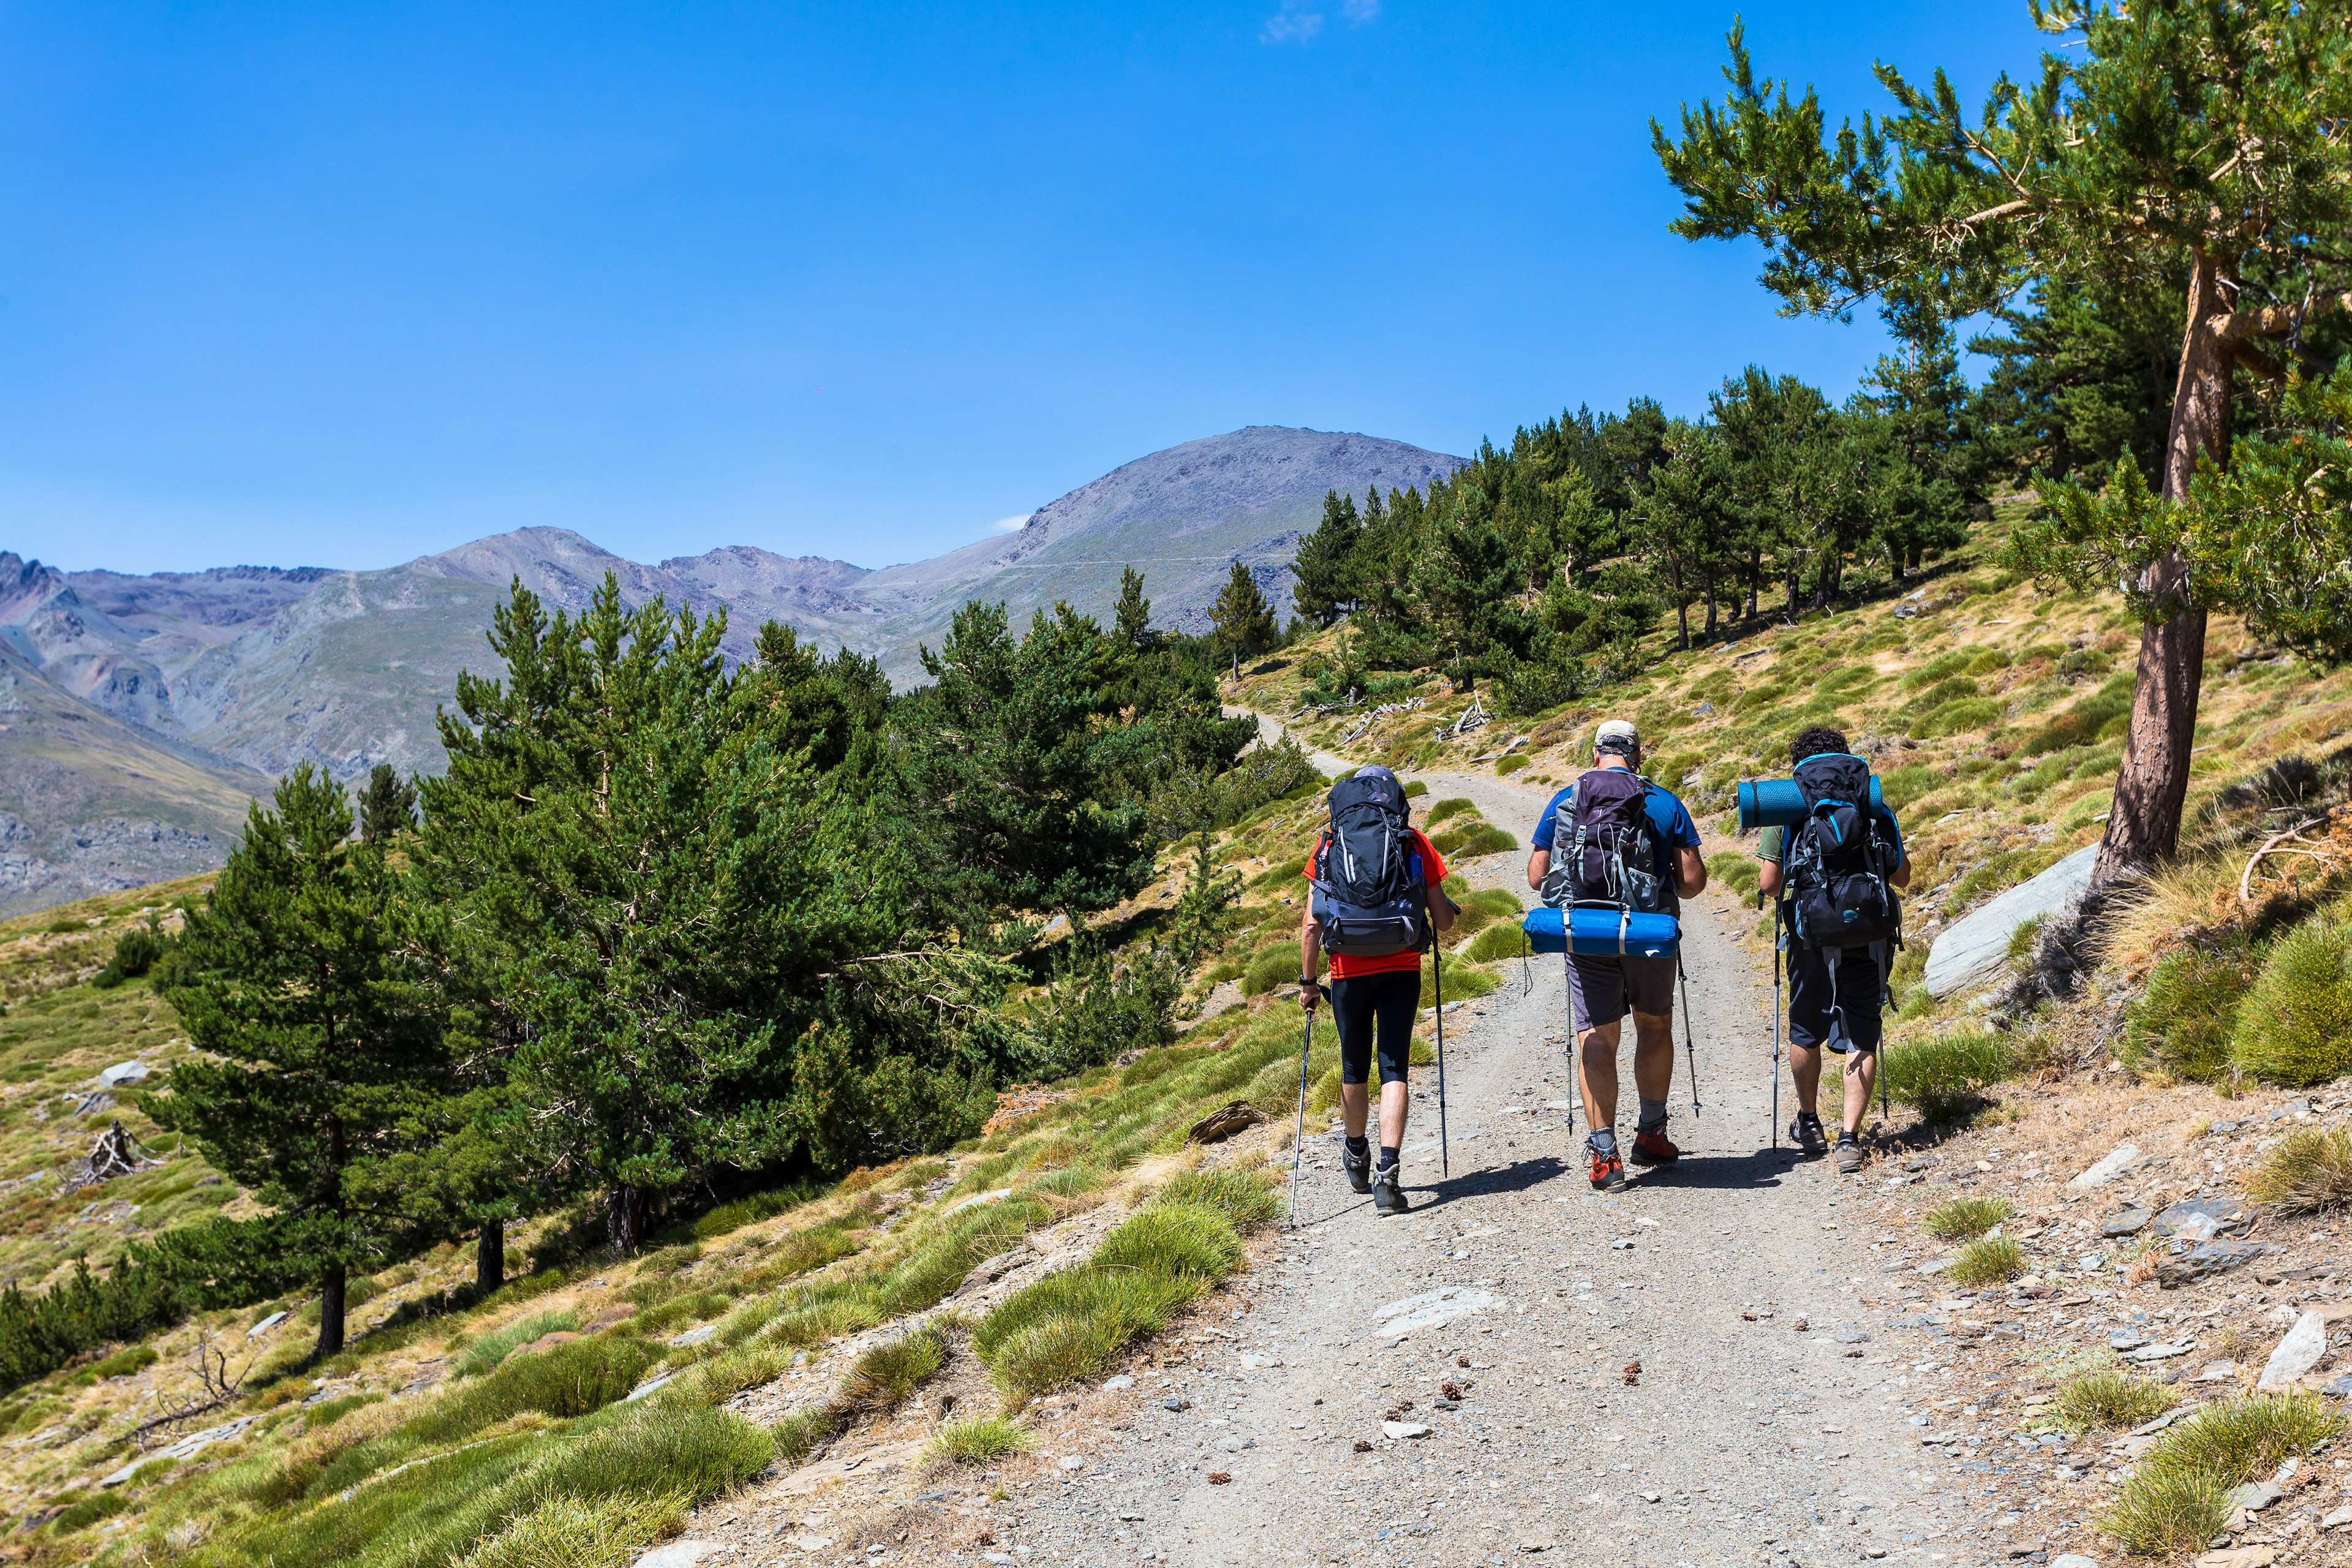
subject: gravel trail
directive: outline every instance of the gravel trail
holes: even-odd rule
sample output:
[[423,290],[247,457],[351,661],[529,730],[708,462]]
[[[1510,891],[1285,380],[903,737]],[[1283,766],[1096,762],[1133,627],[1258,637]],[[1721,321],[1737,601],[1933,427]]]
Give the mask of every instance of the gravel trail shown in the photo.
[[[999,1539],[1023,1547],[1006,1562],[1463,1564],[1549,1558],[1651,1565],[1969,1559],[1906,1417],[1926,1380],[1891,1359],[1876,1303],[1885,1279],[1855,1190],[1842,1191],[1830,1167],[1769,1148],[1769,979],[1733,938],[1753,914],[1712,892],[1687,904],[1685,946],[1703,1115],[1691,1114],[1688,1063],[1677,1062],[1671,1132],[1685,1152],[1679,1166],[1605,1199],[1591,1193],[1581,1172],[1559,958],[1508,968],[1502,991],[1448,1013],[1445,1036],[1452,1173],[1441,1170],[1434,1070],[1419,1071],[1404,1155],[1412,1214],[1384,1220],[1344,1185],[1334,1130],[1309,1129],[1297,1229],[1282,1233],[1238,1291],[1229,1321],[1138,1368],[1124,1426],[1106,1431],[1064,1485],[1028,1499]],[[1468,794],[1491,819],[1524,837],[1548,793],[1484,774],[1424,774],[1433,796]],[[1524,854],[1513,851],[1463,866],[1473,885],[1523,888]],[[1396,1304],[1444,1290],[1457,1292],[1403,1329]],[[1620,1132],[1631,1131],[1630,1071]]]

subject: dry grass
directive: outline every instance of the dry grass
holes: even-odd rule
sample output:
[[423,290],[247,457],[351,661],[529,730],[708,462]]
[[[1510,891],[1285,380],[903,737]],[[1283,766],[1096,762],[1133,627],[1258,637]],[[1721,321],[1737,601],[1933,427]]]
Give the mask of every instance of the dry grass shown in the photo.
[[2071,1377],[2058,1390],[2053,1408],[2059,1418],[2076,1433],[2133,1427],[2153,1419],[2178,1403],[2178,1395],[2163,1384],[2112,1368],[2103,1368]]
[[2015,1213],[2014,1205],[2006,1198],[1996,1195],[1972,1195],[1948,1200],[1929,1211],[1921,1223],[1930,1236],[1944,1241],[1973,1240],[2004,1222]]
[[2248,1193],[2258,1202],[2291,1212],[2326,1212],[2352,1206],[2352,1129],[2300,1128],[2287,1134],[2248,1180]]
[[2018,1243],[2009,1237],[1985,1237],[1971,1241],[1961,1248],[1945,1276],[1957,1284],[1974,1287],[2002,1283],[2016,1277],[2023,1268],[2023,1251]]

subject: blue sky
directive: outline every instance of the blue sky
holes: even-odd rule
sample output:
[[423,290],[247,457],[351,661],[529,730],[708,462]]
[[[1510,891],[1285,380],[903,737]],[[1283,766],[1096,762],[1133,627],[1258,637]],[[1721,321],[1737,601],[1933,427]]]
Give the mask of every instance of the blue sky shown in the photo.
[[[1879,328],[1777,318],[1748,246],[1690,245],[1664,232],[1678,207],[1648,148],[1647,119],[1717,90],[1729,5],[1431,5],[1413,0],[1269,0],[1222,5],[120,5],[74,0],[0,7],[0,545],[74,568],[186,569],[240,562],[378,567],[520,524],[562,524],[641,560],[740,542],[879,564],[951,549],[1146,451],[1254,423],[1357,430],[1459,453],[1570,406],[1654,395],[1679,413],[1749,360],[1845,391],[1881,349]],[[1759,69],[1819,83],[1832,114],[1882,107],[1869,66],[1949,67],[1968,98],[2038,50],[2020,0],[1835,8],[1773,1],[1745,11]]]

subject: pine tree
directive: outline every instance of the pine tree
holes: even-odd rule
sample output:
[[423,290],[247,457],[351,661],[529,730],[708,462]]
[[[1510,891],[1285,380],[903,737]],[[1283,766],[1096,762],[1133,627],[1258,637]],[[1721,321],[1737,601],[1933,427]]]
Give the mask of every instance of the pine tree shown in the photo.
[[1232,564],[1228,581],[1210,613],[1219,651],[1230,658],[1234,677],[1238,679],[1240,660],[1269,648],[1276,642],[1278,629],[1274,614],[1248,567],[1237,558]]
[[1297,615],[1318,628],[1328,626],[1355,607],[1362,594],[1360,552],[1366,529],[1352,498],[1333,490],[1327,492],[1320,524],[1301,541],[1294,563],[1293,602]]
[[1130,566],[1122,567],[1121,590],[1115,607],[1113,637],[1122,648],[1131,653],[1147,653],[1156,645],[1157,639],[1150,626],[1151,602],[1144,595],[1144,575]]
[[[2037,0],[2032,15],[2043,31],[2074,35],[2079,58],[2049,52],[2030,84],[1997,79],[1980,118],[1970,120],[1941,72],[1924,89],[1884,65],[1876,72],[1899,111],[1825,140],[1818,99],[1754,77],[1739,29],[1731,33],[1728,101],[1684,110],[1679,141],[1654,123],[1655,150],[1689,205],[1674,228],[1689,238],[1754,236],[1768,248],[1763,281],[1795,310],[1838,316],[1875,297],[1899,328],[1986,310],[2035,285],[2153,287],[2186,270],[2179,367],[2161,464],[2158,508],[2185,500],[2200,463],[2227,463],[2236,371],[2283,378],[2274,345],[2300,348],[2352,308],[2352,37],[2338,8],[2277,0],[2206,6]],[[2174,852],[2189,776],[2210,592],[2191,570],[2181,524],[2163,522],[2137,499],[2146,484],[2119,473],[2110,504],[2083,507],[2024,544],[2018,559],[2054,577],[2087,584],[2111,566],[2126,572],[2143,624],[2135,699],[2110,818],[2094,874],[2099,884],[2143,868]]]
[[378,845],[387,843],[397,834],[413,830],[416,824],[417,787],[413,781],[399,779],[390,763],[375,763],[360,800],[360,836],[364,842]]
[[352,810],[341,787],[306,763],[278,783],[271,809],[254,805],[243,835],[202,908],[193,911],[160,987],[200,1053],[173,1066],[163,1090],[142,1102],[160,1125],[189,1135],[208,1161],[279,1214],[299,1220],[320,1287],[320,1356],[342,1348],[347,1268],[370,1255],[379,1226],[352,1202],[346,1187],[356,1166],[391,1151],[394,1131],[446,1075],[433,994],[398,943],[394,880],[376,846],[352,843]]

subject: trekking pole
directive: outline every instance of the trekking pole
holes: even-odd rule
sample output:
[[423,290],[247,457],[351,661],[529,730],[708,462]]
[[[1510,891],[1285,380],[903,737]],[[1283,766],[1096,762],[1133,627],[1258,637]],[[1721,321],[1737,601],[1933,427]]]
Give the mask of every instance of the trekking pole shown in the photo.
[[1780,1046],[1780,994],[1781,973],[1780,909],[1777,897],[1774,901],[1775,914],[1773,941],[1774,990],[1772,1011],[1772,1086],[1770,1131],[1773,1149],[1777,1151],[1779,1093],[1780,1089],[1779,1056]]
[[1294,1159],[1290,1183],[1290,1204],[1289,1226],[1296,1228],[1297,1186],[1303,1142],[1308,1067],[1315,1012],[1310,1008],[1307,1012],[1302,1051],[1297,1117],[1297,1131],[1294,1144]]
[[1677,968],[1681,984],[1687,1060],[1693,1101],[1693,1112],[1695,1117],[1702,1111],[1696,1072],[1695,1043],[1692,1033],[1687,982],[1687,973],[1677,952]]
[[1435,1015],[1436,1062],[1438,1071],[1439,1108],[1441,1125],[1441,1167],[1443,1175],[1450,1179],[1450,1152],[1446,1131],[1446,1110],[1443,1024],[1444,1011],[1442,972],[1442,942],[1433,942],[1432,951],[1436,1005]]

